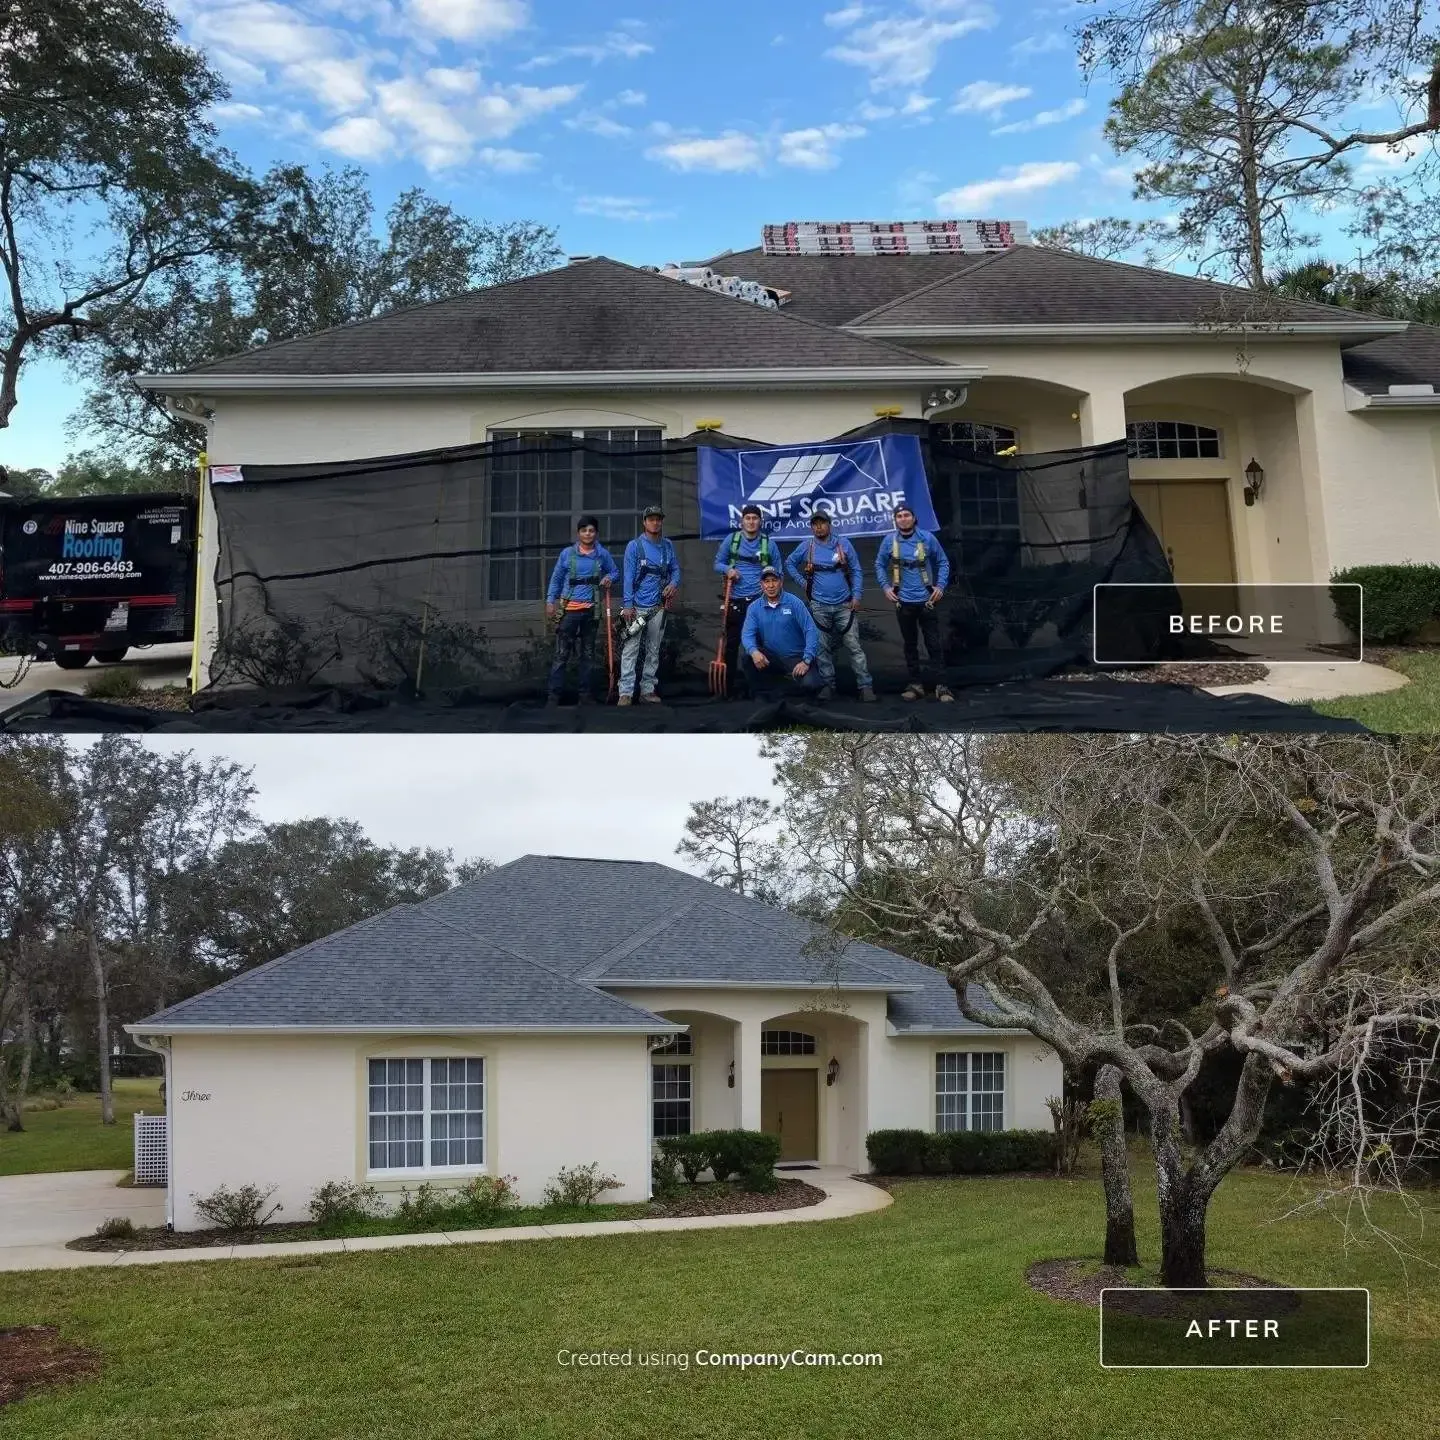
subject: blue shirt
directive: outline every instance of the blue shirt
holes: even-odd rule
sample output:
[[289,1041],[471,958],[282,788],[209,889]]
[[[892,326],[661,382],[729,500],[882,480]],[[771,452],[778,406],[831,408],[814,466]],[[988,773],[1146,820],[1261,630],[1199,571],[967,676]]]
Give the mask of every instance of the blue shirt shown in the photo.
[[[561,552],[550,578],[546,596],[547,604],[557,604],[564,594],[568,604],[571,600],[578,605],[594,605],[600,597],[598,581],[607,575],[612,581],[620,578],[620,572],[609,552],[597,542],[590,554],[585,554],[576,546],[567,546]],[[575,558],[576,579],[574,585],[570,584],[571,562],[572,553]]]
[[814,662],[819,643],[818,631],[808,610],[799,599],[782,591],[775,605],[762,597],[749,607],[742,631],[742,644],[747,654],[759,650],[771,658],[801,657],[808,664]]
[[[897,529],[881,540],[876,556],[875,573],[881,587],[897,588],[900,601],[907,603],[925,603],[930,599],[930,586],[948,587],[950,566],[947,556],[933,534],[918,527],[906,538]],[[898,587],[894,587],[894,553],[898,543],[900,582]],[[917,550],[922,544],[924,548],[923,566],[917,561]]]
[[625,608],[651,608],[662,604],[664,588],[668,585],[680,585],[680,569],[678,556],[672,543],[662,537],[656,542],[643,533],[627,544],[624,554],[622,603]]
[[[782,559],[779,545],[761,530],[753,540],[740,531],[733,532],[722,540],[717,550],[714,570],[723,577],[732,565],[731,554],[732,544],[736,535],[741,537],[733,564],[738,573],[731,592],[734,599],[749,599],[761,594],[760,574],[766,563],[779,568]],[[768,562],[761,558],[762,549],[769,553]]]
[[839,538],[824,543],[814,539],[801,543],[792,550],[785,564],[786,572],[803,588],[806,584],[805,566],[810,563],[815,567],[810,592],[811,602],[828,605],[841,605],[860,597],[862,584],[862,568],[857,554],[847,539]]

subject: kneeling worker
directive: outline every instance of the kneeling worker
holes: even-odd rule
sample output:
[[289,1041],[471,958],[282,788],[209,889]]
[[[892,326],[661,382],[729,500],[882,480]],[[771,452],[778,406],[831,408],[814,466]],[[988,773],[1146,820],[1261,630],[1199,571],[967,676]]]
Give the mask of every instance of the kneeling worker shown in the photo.
[[814,666],[819,643],[819,635],[813,619],[799,599],[783,593],[781,573],[772,566],[765,566],[760,575],[761,594],[750,606],[745,618],[741,641],[745,653],[743,664],[753,693],[782,688],[791,682],[803,689],[815,689],[821,678]]
[[[894,510],[895,528],[880,544],[876,559],[875,573],[887,599],[896,604],[909,681],[901,699],[920,700],[933,685],[937,701],[954,702],[953,693],[938,679],[944,658],[938,617],[935,608],[949,583],[950,569],[948,558],[933,533],[918,528],[914,512],[904,503]],[[923,638],[928,664],[922,669],[918,647]]]
[[786,563],[787,574],[804,587],[805,600],[821,637],[817,657],[821,688],[817,699],[826,700],[832,698],[836,672],[834,649],[843,645],[863,701],[874,701],[876,697],[859,633],[858,614],[862,584],[862,567],[853,546],[844,537],[831,541],[831,515],[818,509],[810,518],[812,538],[791,551]]
[[555,643],[554,662],[550,672],[548,706],[558,705],[570,660],[578,659],[579,704],[585,705],[594,699],[591,687],[598,621],[597,610],[605,592],[621,575],[610,553],[598,541],[598,523],[592,515],[582,515],[577,523],[576,544],[563,548],[552,573],[546,595],[546,614],[551,618],[559,617]]

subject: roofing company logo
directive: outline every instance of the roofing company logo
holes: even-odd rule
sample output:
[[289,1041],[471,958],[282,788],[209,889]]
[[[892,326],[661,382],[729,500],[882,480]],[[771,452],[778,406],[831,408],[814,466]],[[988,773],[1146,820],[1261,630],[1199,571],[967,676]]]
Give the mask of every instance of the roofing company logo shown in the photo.
[[27,519],[22,526],[23,533],[28,536],[36,534],[39,528],[36,520],[32,519]]
[[773,519],[797,517],[805,520],[816,511],[828,512],[837,521],[861,511],[873,511],[903,498],[903,489],[894,489],[887,475],[883,450],[877,439],[764,452],[742,452],[739,473],[745,503],[757,504]]

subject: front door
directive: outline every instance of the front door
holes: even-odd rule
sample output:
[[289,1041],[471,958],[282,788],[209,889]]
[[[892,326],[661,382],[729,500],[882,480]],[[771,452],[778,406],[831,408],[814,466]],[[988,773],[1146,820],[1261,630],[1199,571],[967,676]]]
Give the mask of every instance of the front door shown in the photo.
[[761,1077],[761,1124],[764,1131],[779,1137],[781,1142],[781,1162],[818,1160],[818,1069],[763,1069]]
[[1164,548],[1176,583],[1182,586],[1189,584],[1233,584],[1236,580],[1226,481],[1133,481],[1131,494]]

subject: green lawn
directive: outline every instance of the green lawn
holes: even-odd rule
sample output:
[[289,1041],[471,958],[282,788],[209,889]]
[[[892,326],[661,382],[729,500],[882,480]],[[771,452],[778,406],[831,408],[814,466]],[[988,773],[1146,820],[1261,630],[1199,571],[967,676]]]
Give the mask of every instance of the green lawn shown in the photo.
[[1374,731],[1382,733],[1430,733],[1440,729],[1440,651],[1398,653],[1385,660],[1386,666],[1410,677],[1411,683],[1398,690],[1367,696],[1350,697],[1313,703],[1312,708],[1325,715],[1355,719]]
[[[990,1179],[907,1181],[889,1210],[848,1220],[767,1227],[83,1271],[0,1274],[3,1324],[50,1323],[103,1355],[100,1378],[28,1398],[6,1411],[0,1426],[13,1440],[179,1434],[199,1440],[378,1440],[382,1437],[522,1437],[526,1440],[753,1437],[907,1437],[927,1434],[1055,1440],[1361,1440],[1434,1434],[1440,1274],[1412,1265],[1411,1289],[1385,1247],[1347,1250],[1330,1219],[1269,1222],[1286,1206],[1285,1180],[1256,1171],[1226,1181],[1211,1213],[1211,1263],[1301,1285],[1369,1285],[1375,1293],[1373,1363],[1367,1371],[1100,1371],[1097,1312],[1032,1293],[1022,1275],[1033,1259],[1093,1253],[1104,1216],[1097,1182]],[[696,1367],[694,1352],[797,1350],[882,1353],[881,1368],[741,1370]],[[556,1352],[605,1348],[691,1355],[691,1368],[563,1368]],[[1424,1240],[1418,1223],[1391,1212],[1385,1217],[1440,1262],[1440,1194],[1429,1195]],[[1155,1256],[1153,1190],[1140,1212],[1142,1256]]]
[[13,1133],[0,1129],[0,1175],[95,1169],[131,1169],[133,1165],[133,1114],[140,1109],[152,1114],[163,1111],[159,1078],[117,1079],[113,1082],[116,1123],[109,1127],[100,1123],[100,1096],[82,1093],[56,1110],[25,1110],[23,1132]]

